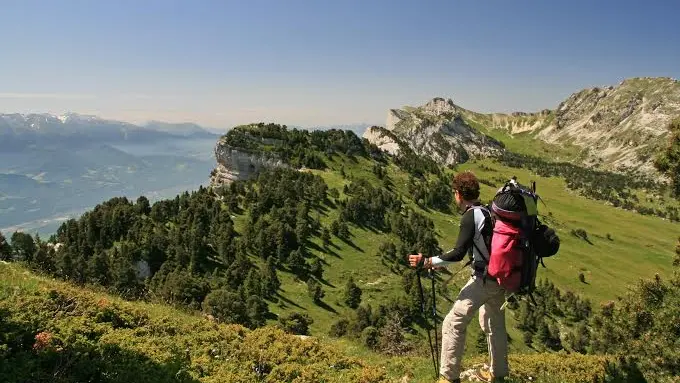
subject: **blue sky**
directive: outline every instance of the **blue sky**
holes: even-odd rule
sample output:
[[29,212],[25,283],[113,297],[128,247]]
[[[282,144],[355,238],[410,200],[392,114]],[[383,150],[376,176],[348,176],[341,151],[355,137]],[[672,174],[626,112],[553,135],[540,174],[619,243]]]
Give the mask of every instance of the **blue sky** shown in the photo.
[[0,112],[80,112],[137,122],[153,119],[196,122],[222,128],[253,121],[269,121],[306,126],[364,122],[383,125],[388,108],[423,104],[434,96],[450,97],[461,106],[484,112],[531,111],[555,107],[566,97],[584,87],[618,84],[624,78],[642,76],[680,77],[680,1],[508,1],[294,0],[264,1],[150,0],[82,1],[6,0],[0,3]]

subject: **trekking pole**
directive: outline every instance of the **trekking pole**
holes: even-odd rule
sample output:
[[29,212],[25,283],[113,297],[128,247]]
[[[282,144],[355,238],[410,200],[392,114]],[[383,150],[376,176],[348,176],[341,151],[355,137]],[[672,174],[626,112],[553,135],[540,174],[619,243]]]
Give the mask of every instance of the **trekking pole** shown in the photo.
[[436,301],[435,284],[435,273],[434,269],[429,269],[430,279],[431,277],[432,297],[432,313],[434,329],[434,334],[435,340],[434,351],[436,352],[436,356],[434,357],[435,363],[435,368],[438,373],[439,365],[437,357],[439,354],[439,344],[438,335],[437,316]]
[[[426,323],[427,330],[428,342],[430,349],[431,357],[432,355],[433,366],[435,369],[435,378],[438,377],[438,373],[439,369],[438,368],[436,359],[435,350],[432,343],[431,332],[429,327]],[[418,285],[419,293],[421,308],[421,312],[424,316],[424,319],[426,319],[425,311],[425,307],[424,294],[421,279],[421,270],[417,270],[418,281]]]

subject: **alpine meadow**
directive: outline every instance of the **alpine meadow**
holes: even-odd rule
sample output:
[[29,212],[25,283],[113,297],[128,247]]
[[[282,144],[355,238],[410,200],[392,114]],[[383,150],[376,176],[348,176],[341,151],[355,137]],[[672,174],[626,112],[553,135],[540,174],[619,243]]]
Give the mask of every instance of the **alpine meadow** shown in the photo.
[[[676,80],[643,78],[625,80],[619,86],[578,91],[556,109],[536,113],[488,114],[474,112],[438,97],[423,105],[389,110],[386,126],[370,126],[361,137],[351,130],[303,130],[269,122],[235,126],[218,139],[214,149],[215,169],[205,176],[207,186],[152,203],[146,196],[113,198],[62,224],[50,237],[18,232],[0,234],[0,382],[428,382],[434,380],[428,336],[441,331],[441,323],[471,273],[461,262],[430,274],[408,267],[407,254],[438,256],[455,245],[461,219],[450,183],[455,174],[470,170],[480,179],[482,203],[487,204],[508,180],[537,185],[539,220],[554,229],[560,240],[560,250],[538,267],[534,298],[509,299],[506,309],[511,382],[680,382],[680,255],[678,186],[680,182],[680,86]],[[486,336],[474,320],[468,329],[463,370],[488,362]],[[436,300],[437,318],[432,316],[432,293]],[[635,132],[644,131],[644,141]]]

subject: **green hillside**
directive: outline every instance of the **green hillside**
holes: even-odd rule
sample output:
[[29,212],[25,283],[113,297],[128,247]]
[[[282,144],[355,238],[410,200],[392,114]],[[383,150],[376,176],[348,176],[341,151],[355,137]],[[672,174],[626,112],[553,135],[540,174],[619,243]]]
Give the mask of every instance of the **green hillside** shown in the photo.
[[[78,382],[85,381],[133,383],[140,382],[182,382],[187,383],[210,382],[292,382],[296,383],[339,382],[386,383],[430,381],[431,371],[424,368],[430,359],[415,357],[388,357],[357,348],[351,343],[311,338],[303,339],[269,326],[252,331],[239,325],[217,324],[197,315],[192,315],[158,304],[125,301],[118,297],[88,288],[82,288],[36,275],[17,265],[0,263],[0,378],[4,382]],[[516,367],[514,382],[531,376],[535,382],[555,383],[549,375],[562,377],[560,381],[589,382],[605,373],[606,357],[576,355],[510,355],[510,363]],[[467,367],[482,360],[478,357],[464,362]]]
[[[254,329],[266,324],[280,326],[288,332],[310,335],[323,341],[306,350],[306,361],[264,358],[277,372],[266,372],[270,382],[285,376],[305,376],[298,381],[382,381],[382,370],[392,380],[411,373],[415,381],[427,381],[431,373],[424,333],[425,321],[414,289],[415,273],[404,265],[403,256],[418,251],[434,256],[455,243],[459,220],[448,184],[455,171],[473,170],[483,183],[482,197],[488,201],[498,186],[514,175],[522,182],[535,181],[546,206],[541,206],[541,220],[554,227],[562,239],[561,251],[539,270],[539,278],[550,280],[563,294],[568,291],[588,300],[588,315],[570,315],[571,298],[559,302],[562,314],[534,326],[559,327],[561,333],[576,337],[576,328],[588,322],[591,309],[599,311],[600,304],[622,295],[640,278],[669,275],[677,223],[615,207],[583,196],[585,191],[559,177],[541,177],[508,160],[484,160],[447,170],[405,149],[397,158],[386,155],[348,131],[306,132],[262,124],[234,129],[225,138],[226,143],[253,152],[264,151],[294,168],[267,169],[257,179],[237,182],[224,188],[204,189],[151,205],[144,197],[134,202],[122,198],[109,200],[77,220],[67,221],[50,241],[64,244],[58,251],[39,239],[29,246],[25,237],[12,238],[13,252],[30,268],[76,284],[94,286],[130,299],[152,302],[128,304],[113,298],[106,298],[161,321],[176,332],[158,342],[145,336],[154,332],[151,322],[131,316],[123,327],[130,340],[109,333],[107,339],[135,359],[131,349],[152,361],[130,371],[155,371],[161,375],[185,368],[192,380],[211,381],[244,371],[235,365],[210,359],[209,353],[190,350],[191,363],[175,360],[181,349],[163,351],[168,344],[212,344],[219,336],[234,339],[228,332],[242,332],[264,344],[270,335],[287,345],[286,335],[270,329],[251,332],[223,326],[215,333],[191,313],[200,310],[222,322],[235,323]],[[66,344],[84,337],[85,347],[102,347],[101,334],[120,329],[99,326],[96,311],[65,316],[63,323],[31,314],[44,304],[48,313],[64,311],[49,305],[49,289],[63,290],[92,306],[94,294],[65,284],[23,275],[19,268],[4,266],[3,280],[19,281],[16,295],[5,281],[3,287],[7,317],[32,324],[23,337],[48,325],[64,333]],[[538,355],[534,363],[529,355],[515,365],[540,366],[548,356],[535,353],[551,349],[575,352],[577,343],[565,341],[552,347],[538,337],[526,342],[527,331],[521,305],[509,310],[508,327],[513,353]],[[456,265],[438,275],[439,314],[443,317],[452,305],[451,301],[469,274],[465,271],[448,280],[461,266]],[[558,367],[591,366],[595,375],[602,371],[602,359],[575,355]],[[480,361],[479,328],[473,324],[469,328],[467,355],[470,361]],[[242,337],[241,344],[230,358],[250,361],[258,357]],[[361,291],[360,305],[356,308],[345,299],[350,276]],[[346,361],[335,351],[324,351],[328,344],[375,367],[365,369]],[[598,178],[581,169],[584,185],[596,186]],[[140,262],[148,266],[149,276],[138,279]],[[188,312],[183,315],[155,303],[165,303]],[[87,330],[69,330],[82,317]],[[237,381],[257,381],[250,372]],[[329,365],[352,366],[335,373]]]

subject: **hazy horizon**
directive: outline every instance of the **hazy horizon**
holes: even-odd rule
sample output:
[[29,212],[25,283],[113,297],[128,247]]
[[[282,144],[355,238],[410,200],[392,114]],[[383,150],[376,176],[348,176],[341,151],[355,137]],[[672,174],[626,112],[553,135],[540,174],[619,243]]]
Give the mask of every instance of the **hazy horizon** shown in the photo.
[[473,3],[387,1],[327,3],[298,0],[283,3],[257,0],[246,3],[227,1],[204,1],[188,2],[151,0],[141,3],[125,0],[112,3],[66,0],[59,2],[25,1],[4,3],[0,34],[12,37],[4,44],[0,70],[0,113],[80,113],[140,124],[152,120],[174,123],[189,122],[219,130],[245,123],[264,121],[304,127],[365,124],[384,125],[388,109],[422,104],[435,97],[452,98],[456,104],[480,112],[530,112],[556,107],[564,98],[586,87],[614,85],[629,77],[680,77],[680,26],[675,19],[680,3],[617,1],[553,3],[519,2],[477,2]]

